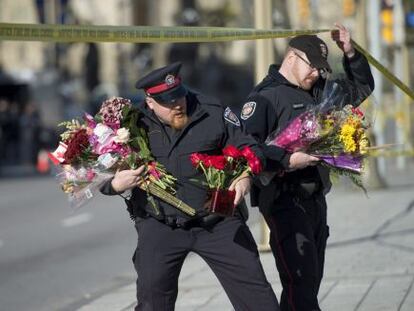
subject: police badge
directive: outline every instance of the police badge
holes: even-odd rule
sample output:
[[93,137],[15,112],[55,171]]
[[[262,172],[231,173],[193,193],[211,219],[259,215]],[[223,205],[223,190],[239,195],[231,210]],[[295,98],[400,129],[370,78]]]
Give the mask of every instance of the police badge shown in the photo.
[[242,120],[246,120],[252,116],[254,114],[256,106],[256,102],[248,102],[244,104],[241,113],[241,118]]
[[237,126],[240,126],[240,121],[237,117],[235,113],[231,111],[232,110],[228,107],[227,107],[224,112],[224,119],[229,122]]

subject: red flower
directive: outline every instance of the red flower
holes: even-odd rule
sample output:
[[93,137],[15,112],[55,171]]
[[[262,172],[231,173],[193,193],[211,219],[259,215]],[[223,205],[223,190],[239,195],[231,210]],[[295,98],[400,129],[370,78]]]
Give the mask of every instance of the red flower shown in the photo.
[[223,155],[236,159],[241,157],[242,155],[241,151],[232,145],[229,145],[223,149]]
[[218,155],[216,156],[206,156],[205,160],[204,158],[203,164],[207,167],[213,167],[216,169],[220,170],[224,170],[225,166],[226,166],[227,162],[226,158],[222,155]]
[[84,151],[89,145],[88,135],[87,134],[86,129],[81,129],[74,133],[72,137],[69,141],[66,142],[68,146],[66,151],[64,155],[64,159],[65,159],[64,163],[69,164],[74,160],[81,155],[82,151]]
[[261,162],[256,155],[251,149],[250,147],[245,147],[241,152],[246,159],[251,170],[253,174],[258,174],[261,172],[262,168]]
[[211,189],[225,189],[229,187],[231,183],[245,171],[250,171],[257,175],[260,172],[262,167],[260,161],[248,146],[241,151],[235,147],[230,145],[224,149],[222,155],[205,155],[198,153],[191,154],[190,159],[194,166],[202,170],[208,186]]
[[256,158],[249,161],[248,160],[248,164],[253,174],[258,175],[262,170],[262,165],[260,160],[256,157],[254,157]]
[[244,147],[241,152],[242,154],[248,161],[252,159],[256,158],[256,156],[254,152],[252,151],[250,147]]
[[359,116],[359,117],[363,117],[364,115],[364,113],[358,108],[352,108],[351,111],[352,109],[352,113],[353,113]]
[[192,153],[190,156],[190,160],[193,166],[197,168],[201,161],[202,163],[206,157],[205,155],[198,153]]

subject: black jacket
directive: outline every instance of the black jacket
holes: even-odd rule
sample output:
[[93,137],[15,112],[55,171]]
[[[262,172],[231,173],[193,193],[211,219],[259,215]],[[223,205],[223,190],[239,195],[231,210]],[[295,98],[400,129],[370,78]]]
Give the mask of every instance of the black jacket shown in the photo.
[[[250,102],[254,103],[254,113],[250,115],[245,115],[241,114],[242,107],[235,113],[240,113],[241,121],[245,130],[263,144],[263,149],[267,159],[267,170],[287,169],[289,163],[290,153],[281,148],[273,146],[267,146],[263,143],[271,132],[285,128],[289,122],[302,113],[311,105],[315,105],[320,103],[326,81],[322,77],[318,80],[310,91],[306,91],[292,84],[279,73],[279,69],[275,64],[269,67],[268,75],[252,90],[247,99],[246,103]],[[343,57],[343,65],[346,76],[342,79],[335,81],[340,84],[346,82],[349,86],[345,101],[355,106],[357,106],[371,94],[374,88],[374,82],[369,65],[365,57],[356,50],[356,54],[351,58]],[[283,179],[307,179],[320,180],[324,184],[325,192],[329,191],[330,186],[329,177],[329,173],[325,168],[318,166],[316,167],[311,167],[285,174]],[[276,178],[274,182],[280,181],[280,178]]]
[[[199,212],[203,211],[203,206],[206,199],[206,188],[191,179],[203,179],[203,173],[194,168],[189,158],[190,154],[196,152],[211,154],[221,154],[222,149],[227,145],[233,145],[237,147],[250,146],[256,153],[258,157],[265,160],[256,141],[249,135],[243,134],[241,128],[226,121],[223,117],[224,110],[218,100],[190,91],[187,97],[187,109],[189,117],[189,124],[176,135],[171,135],[172,131],[160,122],[151,110],[147,108],[144,101],[137,107],[145,116],[142,121],[147,126],[150,149],[156,160],[165,166],[166,170],[177,178],[177,197],[195,209]],[[142,215],[143,211],[158,219],[162,219],[168,216],[180,218],[185,221],[189,217],[161,200],[156,200],[161,214],[156,214],[147,200],[147,194],[136,187],[132,193],[131,200],[133,204],[134,216]],[[108,181],[101,190],[105,194],[111,195],[116,194]]]

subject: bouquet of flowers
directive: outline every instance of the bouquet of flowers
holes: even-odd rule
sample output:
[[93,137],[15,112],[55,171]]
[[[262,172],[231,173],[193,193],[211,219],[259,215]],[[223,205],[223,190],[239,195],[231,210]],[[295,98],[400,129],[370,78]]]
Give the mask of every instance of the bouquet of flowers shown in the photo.
[[237,180],[248,176],[252,174],[258,175],[262,169],[261,162],[249,147],[245,147],[241,150],[231,145],[223,149],[221,155],[209,155],[198,153],[194,153],[190,155],[190,160],[195,168],[200,169],[203,173],[206,180],[202,184],[208,188],[208,197],[206,209],[210,212],[226,216],[232,216],[235,208],[234,204],[235,192],[228,189],[233,182]]
[[[273,133],[266,140],[267,145],[272,145],[280,147],[290,152],[302,151],[317,157],[321,160],[322,165],[327,165],[330,169],[331,173],[348,176],[355,185],[365,190],[361,180],[361,174],[363,170],[363,159],[367,156],[367,152],[369,148],[369,141],[366,132],[370,125],[364,114],[359,108],[354,108],[349,102],[345,102],[349,99],[345,94],[351,90],[344,85],[340,86],[334,82],[328,80],[322,102],[318,105],[314,106],[291,121],[288,126],[279,132]],[[268,183],[274,175],[270,176],[265,174],[261,179],[264,184]]]
[[[75,120],[61,123],[66,129],[61,135],[61,141],[58,147],[54,152],[49,154],[50,159],[63,170],[57,175],[63,191],[68,194],[71,206],[77,208],[89,201],[99,189],[101,185],[114,175],[117,170],[128,169],[135,169],[141,165],[145,165],[146,169],[140,188],[148,193],[149,202],[153,202],[152,194],[169,203],[190,215],[194,215],[196,211],[174,196],[175,192],[174,188],[175,178],[166,172],[165,168],[159,163],[154,160],[148,147],[148,139],[144,127],[140,125],[140,112],[134,108],[128,99],[120,98],[112,98],[103,102],[99,111],[94,117],[85,113],[82,122]],[[157,212],[156,204],[152,205]]]

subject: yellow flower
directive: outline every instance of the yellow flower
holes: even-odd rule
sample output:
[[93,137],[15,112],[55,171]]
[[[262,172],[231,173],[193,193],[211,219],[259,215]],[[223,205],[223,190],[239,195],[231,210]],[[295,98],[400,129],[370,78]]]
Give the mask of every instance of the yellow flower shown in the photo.
[[354,140],[354,135],[356,130],[352,125],[345,123],[341,129],[339,139],[344,145],[344,151],[348,153],[353,152],[356,150],[356,144]]
[[66,183],[62,185],[62,190],[66,193],[72,193],[74,192],[74,188],[72,184],[68,183]]
[[344,138],[344,140],[342,141],[344,145],[344,150],[346,153],[350,153],[355,151],[356,149],[356,145],[354,140],[352,136],[347,136],[349,137]]
[[345,123],[341,129],[341,136],[351,136],[355,133],[355,129],[352,125]]

